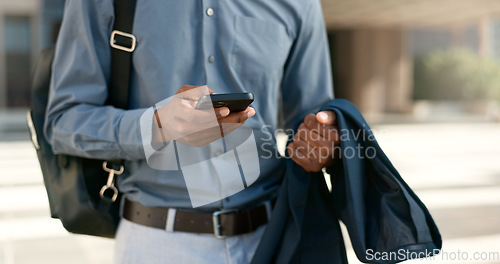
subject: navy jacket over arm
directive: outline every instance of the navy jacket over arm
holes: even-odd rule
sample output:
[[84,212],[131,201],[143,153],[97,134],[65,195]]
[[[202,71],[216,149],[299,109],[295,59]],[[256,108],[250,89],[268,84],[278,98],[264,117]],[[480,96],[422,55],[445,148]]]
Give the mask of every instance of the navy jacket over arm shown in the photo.
[[[442,240],[437,227],[425,206],[405,182],[378,145],[368,125],[356,107],[346,100],[336,99],[324,105],[320,111],[331,110],[337,114],[338,123],[341,135],[342,159],[326,170],[330,173],[333,190],[329,193],[321,173],[308,173],[292,161],[287,159],[286,171],[276,204],[270,221],[254,256],[252,263],[347,263],[345,248],[337,219],[341,219],[346,226],[355,252],[359,260],[369,263],[396,263],[410,258],[430,256],[442,248]],[[374,258],[375,253],[391,255],[391,259]]]

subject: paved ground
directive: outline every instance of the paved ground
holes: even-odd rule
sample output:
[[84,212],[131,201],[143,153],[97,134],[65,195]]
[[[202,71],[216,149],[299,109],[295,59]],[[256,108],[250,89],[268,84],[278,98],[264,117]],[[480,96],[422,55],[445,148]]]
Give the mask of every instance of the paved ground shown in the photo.
[[[383,125],[374,127],[381,146],[406,180],[430,209],[444,237],[444,255],[426,263],[437,263],[448,257],[447,263],[459,263],[458,258],[469,257],[461,263],[500,263],[500,124],[476,123]],[[0,264],[112,263],[113,240],[104,239],[68,234],[57,220],[50,219],[47,200],[34,150],[26,133],[0,133],[0,172]],[[351,249],[349,252],[351,263],[358,263]],[[490,259],[482,261],[473,261],[474,256]]]

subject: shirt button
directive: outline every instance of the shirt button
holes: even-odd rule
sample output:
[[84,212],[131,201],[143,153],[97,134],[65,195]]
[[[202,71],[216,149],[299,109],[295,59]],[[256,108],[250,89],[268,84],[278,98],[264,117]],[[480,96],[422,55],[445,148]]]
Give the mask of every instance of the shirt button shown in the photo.
[[214,12],[215,11],[211,8],[209,8],[206,10],[206,14],[209,16],[213,16]]
[[211,63],[213,63],[215,60],[215,56],[211,55],[208,57],[208,62]]

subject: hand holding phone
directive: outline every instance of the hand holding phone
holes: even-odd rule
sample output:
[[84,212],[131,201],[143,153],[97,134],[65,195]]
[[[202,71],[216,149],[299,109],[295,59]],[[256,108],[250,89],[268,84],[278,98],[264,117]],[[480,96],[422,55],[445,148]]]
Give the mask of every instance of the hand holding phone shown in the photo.
[[167,105],[158,108],[153,119],[155,129],[153,132],[154,141],[161,143],[175,140],[188,145],[197,146],[204,146],[230,133],[238,128],[245,123],[247,119],[255,115],[255,110],[249,106],[253,100],[253,94],[216,94],[206,86],[195,86],[185,85],[179,89],[175,96],[171,99]]

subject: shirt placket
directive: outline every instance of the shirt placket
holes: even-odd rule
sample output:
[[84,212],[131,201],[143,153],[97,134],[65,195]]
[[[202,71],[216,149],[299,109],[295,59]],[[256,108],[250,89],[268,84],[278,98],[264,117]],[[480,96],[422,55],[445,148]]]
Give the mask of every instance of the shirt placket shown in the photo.
[[[216,89],[216,87],[212,87],[215,81],[214,79],[217,74],[217,60],[218,58],[216,53],[217,49],[217,38],[218,40],[217,22],[219,14],[218,0],[202,0],[202,17],[203,15],[202,23],[203,27],[202,32],[202,45],[204,57],[203,62],[205,73],[207,86]],[[218,140],[209,144],[211,157],[216,158],[220,156],[224,153],[224,140]],[[221,207],[224,207],[224,202],[230,198],[221,199]]]
[[216,30],[217,18],[218,14],[217,1],[211,0],[202,0],[202,17],[203,15],[202,43],[204,56],[203,60],[206,76],[206,84],[210,87],[212,80],[213,76],[216,76],[215,72],[216,70],[216,59],[217,61],[216,51],[217,29]]

